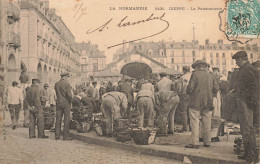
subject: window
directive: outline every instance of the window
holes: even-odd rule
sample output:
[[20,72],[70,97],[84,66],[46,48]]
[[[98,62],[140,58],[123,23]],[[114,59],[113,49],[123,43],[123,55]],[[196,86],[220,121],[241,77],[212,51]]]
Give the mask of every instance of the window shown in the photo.
[[185,53],[186,52],[182,51],[182,57],[185,57]]
[[226,65],[226,59],[222,59],[222,65]]
[[[196,56],[194,49],[192,52],[192,56],[195,57],[195,54]],[[204,54],[205,54],[205,53],[204,52]]]
[[213,53],[210,53],[210,58],[213,58]]
[[216,61],[216,65],[220,65],[220,60],[218,58]]
[[195,60],[197,59],[193,58],[193,62],[197,61]]
[[164,52],[161,48],[160,52],[160,56],[164,56]]
[[253,54],[251,52],[250,57],[252,60],[253,58]]
[[222,58],[225,58],[225,53],[222,53]]
[[95,59],[93,61],[93,71],[98,71],[98,61],[99,60]]
[[82,58],[82,64],[86,64],[87,63],[86,58]]
[[203,60],[206,60],[206,55],[207,54],[203,53]]
[[180,69],[178,65],[177,68],[178,71]]
[[219,58],[219,53],[216,53],[216,58]]
[[171,63],[174,63],[174,58],[171,58]]
[[185,58],[182,58],[182,64],[186,63],[185,62]]
[[211,61],[211,65],[215,64],[214,63],[212,58]]

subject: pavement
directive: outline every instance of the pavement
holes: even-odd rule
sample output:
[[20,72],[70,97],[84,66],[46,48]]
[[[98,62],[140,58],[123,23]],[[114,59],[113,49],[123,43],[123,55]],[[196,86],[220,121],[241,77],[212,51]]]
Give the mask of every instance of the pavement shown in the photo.
[[[239,160],[233,150],[233,141],[237,135],[222,136],[220,138],[220,142],[212,142],[209,148],[204,147],[202,142],[199,149],[190,149],[184,148],[185,145],[190,143],[190,132],[186,133],[176,133],[172,135],[165,137],[157,137],[154,144],[146,145],[136,145],[133,141],[123,142],[125,143],[117,142],[114,138],[100,137],[93,131],[86,133],[79,133],[74,130],[70,130],[71,135],[75,139],[85,143],[103,147],[110,152],[110,149],[118,149],[122,151],[128,151],[133,153],[154,156],[157,158],[163,158],[172,159],[180,161],[185,161],[185,163],[215,163],[213,164],[219,163],[224,164],[245,163],[245,160]],[[1,119],[8,120],[8,112],[5,112],[5,118],[0,118]],[[24,130],[23,135],[27,134],[28,130]],[[52,138],[55,142],[54,138],[53,133],[47,132],[51,134]],[[19,127],[17,130],[21,131]],[[68,142],[75,142],[74,140]],[[10,126],[8,131],[10,131]],[[22,112],[20,115],[22,116]],[[5,131],[2,132],[5,133]],[[21,128],[22,129],[26,128]]]
[[208,164],[212,163],[216,164],[219,163],[224,164],[245,163],[245,160],[239,160],[233,150],[233,142],[236,136],[229,135],[229,139],[227,136],[220,137],[221,142],[212,142],[209,148],[204,147],[202,142],[199,149],[190,149],[184,148],[185,145],[190,143],[190,133],[178,133],[164,137],[157,137],[154,144],[146,145],[136,145],[133,140],[122,143],[121,142],[117,142],[115,138],[110,138],[97,136],[97,134],[93,131],[86,133],[79,133],[74,130],[70,130],[72,137],[78,140],[85,142],[103,146],[107,147],[114,148],[136,152],[142,154],[150,155],[168,158],[182,161],[186,159],[192,163],[204,163]]

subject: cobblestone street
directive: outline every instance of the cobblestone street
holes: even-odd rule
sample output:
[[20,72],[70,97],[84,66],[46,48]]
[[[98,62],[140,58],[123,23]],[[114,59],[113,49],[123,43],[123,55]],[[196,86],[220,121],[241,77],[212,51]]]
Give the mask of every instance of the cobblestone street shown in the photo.
[[[17,130],[13,130],[9,127],[10,119],[9,113],[5,111],[5,118],[4,122],[7,127],[4,127],[5,131],[1,130],[0,153],[0,164],[18,163],[45,164],[74,163],[105,164],[119,164],[124,163],[135,164],[139,163],[144,164],[162,164],[179,163],[183,162],[168,159],[164,158],[142,155],[136,153],[94,145],[75,140],[69,141],[57,140],[59,141],[54,140],[54,133],[48,132],[49,131],[44,132],[50,137],[47,139],[28,139],[28,129],[21,127],[22,123],[22,120],[19,121],[19,126]],[[20,114],[21,118],[23,118],[22,113]],[[1,127],[4,125],[2,123]]]

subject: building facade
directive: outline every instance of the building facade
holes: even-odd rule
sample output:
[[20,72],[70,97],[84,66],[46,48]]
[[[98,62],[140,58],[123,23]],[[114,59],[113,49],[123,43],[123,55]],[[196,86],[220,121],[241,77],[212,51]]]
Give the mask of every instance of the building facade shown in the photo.
[[106,66],[106,57],[104,51],[100,51],[97,45],[91,44],[91,42],[86,43],[84,42],[80,43],[78,43],[76,44],[76,48],[80,51],[81,55],[80,59],[81,69],[81,81],[83,82],[93,80],[93,75],[97,72],[104,69]]
[[21,39],[20,32],[20,12],[19,5],[20,5],[18,0],[6,1],[8,0],[0,0],[0,91],[0,95],[3,99],[3,95],[6,88],[12,84],[12,81],[18,81],[21,70],[20,67],[21,67],[20,62],[21,64],[20,57],[21,50],[20,48],[21,44],[20,43]]
[[217,41],[219,42],[215,43],[210,43],[209,40],[206,40],[204,45],[200,45],[200,53],[201,59],[205,60],[212,66],[210,67],[215,67],[219,68],[221,73],[225,75],[227,75],[228,71],[232,71],[236,66],[235,60],[232,59],[232,56],[238,51],[239,51],[243,50],[247,52],[249,60],[251,63],[255,61],[260,60],[260,46],[259,48],[257,44],[250,45],[252,44],[246,44],[245,46],[241,46],[235,42],[230,43],[232,44],[224,44],[222,39]]
[[49,0],[21,0],[20,8],[21,16],[21,35],[22,39],[21,46],[21,61],[22,69],[26,71],[30,78],[39,78],[43,83],[47,83],[52,85],[59,80],[61,73],[65,72],[69,72],[71,77],[70,80],[71,85],[74,86],[80,82],[80,54],[77,50],[75,46],[75,38],[71,32],[60,17],[56,15],[55,9],[49,8]]
[[256,44],[252,44],[240,45],[235,42],[228,44],[224,44],[222,40],[218,40],[217,43],[212,43],[208,41],[210,40],[205,40],[205,43],[201,44],[197,41],[188,42],[184,40],[181,42],[177,42],[173,41],[167,42],[159,41],[161,42],[146,42],[132,43],[123,46],[117,50],[113,57],[114,61],[119,60],[124,54],[132,51],[137,50],[141,52],[145,55],[158,62],[173,70],[182,71],[183,66],[191,66],[194,61],[199,60],[205,60],[213,67],[218,67],[223,75],[227,75],[228,71],[232,71],[236,67],[236,63],[232,58],[233,54],[238,51],[243,50],[248,53],[249,61],[252,62],[260,60],[260,47]]
[[199,44],[199,42],[197,41],[188,42],[185,40],[181,41],[183,42],[176,42],[174,41],[170,42],[166,42],[166,51],[167,61],[166,65],[167,67],[175,70],[182,71],[183,66],[191,66],[192,63],[197,60],[200,59]]

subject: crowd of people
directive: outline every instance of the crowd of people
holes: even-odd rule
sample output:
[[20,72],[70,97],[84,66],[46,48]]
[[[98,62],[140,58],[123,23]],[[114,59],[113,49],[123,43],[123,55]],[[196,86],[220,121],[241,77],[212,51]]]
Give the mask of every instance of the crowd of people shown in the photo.
[[[190,72],[190,66],[183,67],[183,75],[170,75],[166,72],[160,72],[159,78],[151,79],[147,79],[142,75],[137,79],[132,78],[125,76],[121,81],[117,82],[103,81],[99,86],[97,82],[88,83],[73,90],[68,81],[69,73],[61,73],[61,80],[57,82],[52,89],[48,84],[44,84],[43,90],[39,88],[40,79],[32,79],[32,85],[23,92],[18,88],[18,83],[14,81],[7,92],[7,102],[12,121],[12,128],[15,129],[19,118],[19,112],[22,107],[25,111],[24,127],[29,126],[29,138],[35,138],[35,126],[37,122],[38,138],[48,138],[44,134],[44,124],[43,113],[44,107],[50,106],[56,109],[56,118],[54,127],[56,140],[60,139],[62,119],[64,115],[63,141],[72,139],[69,134],[71,108],[84,107],[83,115],[90,118],[94,113],[102,113],[105,121],[105,133],[107,137],[113,136],[113,122],[121,118],[130,119],[133,111],[138,113],[137,127],[154,127],[158,128],[158,134],[164,136],[175,133],[176,114],[179,114],[178,119],[181,121],[182,129],[177,131],[182,133],[191,131],[191,144],[184,146],[187,148],[199,148],[199,142],[204,142],[204,147],[210,147],[211,141],[219,141],[220,125],[224,120],[240,123],[241,132],[245,149],[245,159],[250,162],[256,162],[259,160],[258,145],[256,142],[256,136],[259,137],[259,108],[260,96],[259,92],[260,80],[260,60],[250,65],[246,51],[240,51],[232,56],[239,68],[233,71],[228,73],[228,78],[220,74],[219,68],[212,67],[203,60],[197,60],[191,66],[194,70]],[[23,76],[21,83],[25,81]]]

